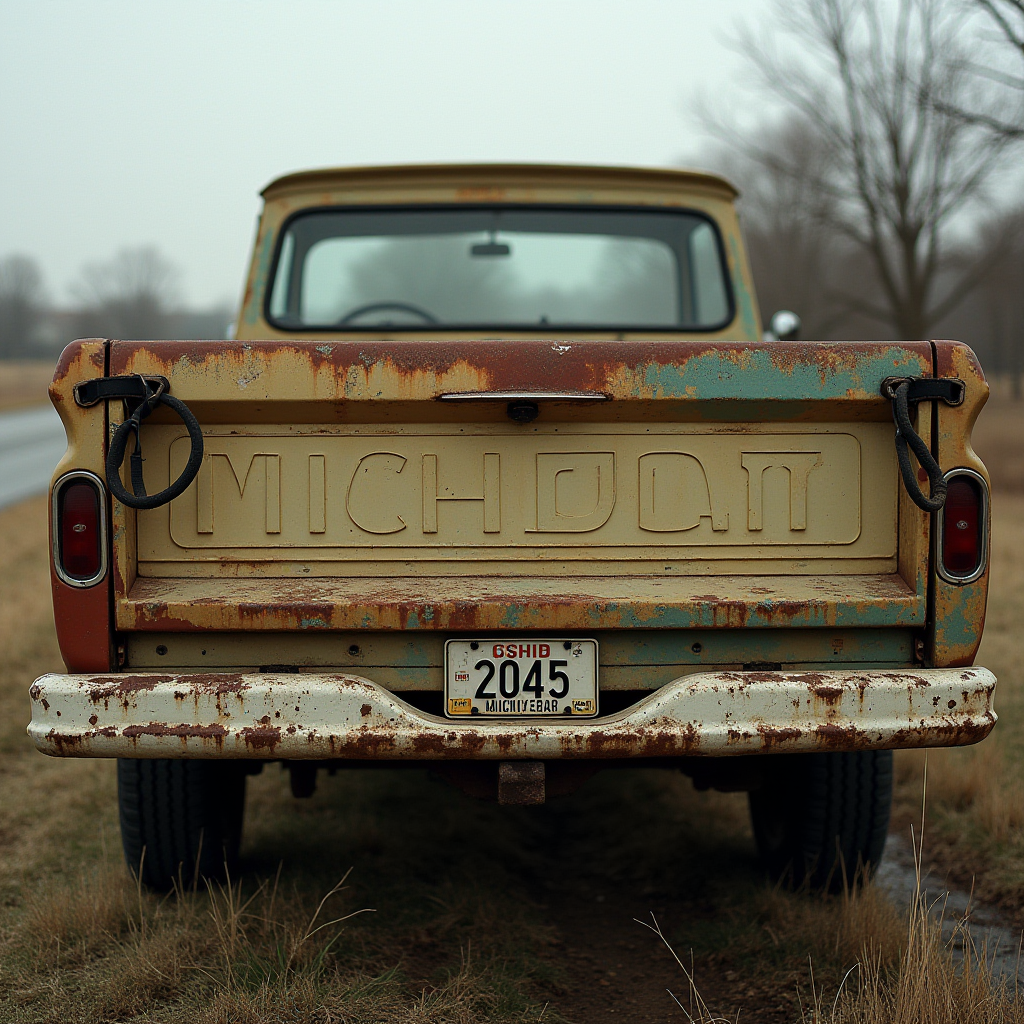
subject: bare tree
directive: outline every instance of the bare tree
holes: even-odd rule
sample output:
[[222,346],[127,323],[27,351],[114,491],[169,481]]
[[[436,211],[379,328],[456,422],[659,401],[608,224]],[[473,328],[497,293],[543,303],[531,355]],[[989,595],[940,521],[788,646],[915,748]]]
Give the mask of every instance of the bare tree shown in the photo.
[[[969,6],[982,15],[990,29],[995,29],[994,46],[984,56],[990,59],[972,62],[971,70],[982,81],[990,84],[993,90],[974,103],[947,104],[948,112],[970,125],[981,127],[1005,143],[1024,142],[1024,0],[968,0]],[[1011,376],[1011,396],[1020,401],[1024,389],[1024,325],[1020,321],[1024,310],[1019,297],[1024,286],[1024,244],[1021,233],[1024,222],[1024,210],[1015,213],[1002,211],[981,229],[982,245],[995,256],[993,270],[983,284],[989,335],[997,365]],[[1004,64],[1004,57],[1013,63]]]
[[[871,319],[906,339],[923,339],[935,323],[950,312],[983,278],[987,268],[977,264],[952,277],[946,258],[953,219],[980,195],[1007,141],[954,113],[970,102],[974,83],[961,38],[964,22],[944,0],[816,0],[775,0],[776,21],[800,52],[796,59],[746,33],[739,43],[757,70],[761,83],[788,106],[804,134],[815,140],[816,159],[809,165],[801,150],[775,150],[748,136],[731,136],[749,156],[798,191],[808,217],[860,255],[872,274],[875,294],[838,287],[832,297],[838,307]],[[936,287],[943,276],[942,294]]]
[[[822,315],[820,268],[826,263],[829,240],[821,230],[816,211],[805,201],[805,191],[800,180],[784,170],[781,174],[773,155],[780,153],[790,154],[794,165],[813,169],[821,156],[818,139],[799,118],[789,118],[772,132],[772,140],[765,152],[766,160],[747,160],[741,152],[724,153],[714,163],[741,188],[741,215],[753,274],[765,314],[784,308],[798,310],[810,337],[825,337],[829,332],[828,315]],[[764,146],[766,139],[762,131],[760,145]]]
[[[969,123],[985,127],[1001,138],[1012,141],[1024,140],[1024,0],[969,0],[970,6],[983,15],[989,27],[995,30],[996,55],[1000,56],[1004,53],[1019,66],[1014,71],[992,66],[990,62],[981,63],[973,62],[971,66],[976,75],[997,87],[996,91],[987,97],[988,102],[981,105],[950,105],[949,110]],[[1016,108],[1016,115],[1006,113],[1007,94]]]
[[979,225],[973,249],[965,253],[965,258],[986,263],[991,268],[978,290],[951,324],[950,334],[968,341],[975,347],[988,370],[1010,377],[1012,397],[1019,400],[1024,396],[1024,305],[1021,298],[1024,279],[1024,208],[995,211]]
[[89,265],[83,270],[80,281],[74,291],[85,306],[79,328],[80,333],[138,339],[159,338],[166,334],[170,310],[178,296],[179,271],[153,247],[123,248],[108,262]]
[[759,126],[756,153],[752,159],[745,142],[704,155],[704,160],[740,187],[740,214],[753,274],[765,320],[774,310],[787,309],[798,311],[803,323],[803,336],[824,340],[847,338],[865,339],[885,334],[880,325],[857,315],[837,292],[867,297],[877,292],[871,267],[866,265],[863,253],[846,238],[823,226],[827,211],[820,207],[821,196],[807,185],[824,175],[831,156],[818,133],[800,114],[791,113],[777,122]]
[[36,263],[29,256],[11,255],[0,261],[0,358],[6,359],[30,355],[37,340],[44,313],[44,303],[42,275]]

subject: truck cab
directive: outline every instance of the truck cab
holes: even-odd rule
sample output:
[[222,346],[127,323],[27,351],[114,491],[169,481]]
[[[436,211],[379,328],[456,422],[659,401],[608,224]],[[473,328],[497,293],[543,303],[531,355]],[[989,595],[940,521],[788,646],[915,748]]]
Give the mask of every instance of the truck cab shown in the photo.
[[125,858],[150,886],[167,889],[183,870],[214,875],[238,856],[246,778],[271,760],[287,764],[296,796],[310,795],[320,768],[417,762],[471,792],[507,803],[536,803],[573,789],[600,768],[648,765],[687,773],[699,786],[748,791],[758,850],[774,876],[834,887],[857,865],[877,865],[889,820],[893,748],[976,743],[994,727],[994,677],[973,663],[983,628],[987,589],[988,477],[969,440],[989,388],[971,349],[956,342],[837,343],[764,339],[730,184],[710,174],[621,168],[493,165],[336,169],[289,175],[268,185],[234,341],[81,340],[64,350],[50,392],[69,438],[51,487],[54,615],[67,671],[33,683],[31,737],[49,755],[117,758]]

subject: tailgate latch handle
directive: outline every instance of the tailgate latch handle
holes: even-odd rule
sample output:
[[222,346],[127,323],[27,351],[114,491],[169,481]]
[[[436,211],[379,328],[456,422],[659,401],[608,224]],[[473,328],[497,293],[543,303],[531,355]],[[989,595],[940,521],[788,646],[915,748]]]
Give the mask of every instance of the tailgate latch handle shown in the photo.
[[492,391],[452,392],[437,395],[437,400],[444,402],[506,402],[506,415],[514,422],[527,425],[538,417],[540,409],[538,402],[545,401],[580,403],[603,402],[610,400],[612,396],[602,392],[578,390],[557,391],[547,390],[496,390]]
[[[910,418],[909,406],[924,401],[940,400],[951,406],[959,406],[964,401],[965,383],[957,378],[887,377],[881,383],[881,393],[892,402],[893,417],[896,426],[895,443],[900,472],[908,494],[917,506],[927,512],[937,512],[945,505],[947,486],[941,468],[926,444],[914,428]],[[930,496],[925,495],[918,482],[910,458],[910,448],[929,478]]]
[[[106,460],[106,482],[112,494],[126,506],[137,509],[153,509],[168,503],[183,492],[194,480],[202,463],[204,448],[202,430],[195,416],[184,403],[169,394],[170,383],[165,376],[135,374],[92,379],[75,385],[74,394],[77,405],[88,407],[104,400],[123,400],[129,414],[116,430],[111,440]],[[154,495],[147,495],[143,475],[143,459],[141,443],[141,423],[159,404],[165,405],[178,415],[189,434],[191,445],[189,458],[180,476],[168,487]],[[130,458],[131,493],[124,487],[120,474],[130,434],[135,437],[135,446]]]

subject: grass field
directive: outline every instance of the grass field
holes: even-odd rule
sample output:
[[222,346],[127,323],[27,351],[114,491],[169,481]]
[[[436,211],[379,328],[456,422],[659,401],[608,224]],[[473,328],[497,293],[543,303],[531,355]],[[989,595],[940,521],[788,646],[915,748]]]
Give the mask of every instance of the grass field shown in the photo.
[[29,360],[23,361],[7,360],[0,363],[0,413],[28,406],[41,404],[47,401],[47,388],[53,376],[54,360]]
[[[577,794],[537,808],[502,808],[470,799],[419,770],[353,770],[322,778],[314,798],[295,802],[277,765],[250,780],[242,875],[229,887],[160,899],[137,889],[121,866],[113,762],[45,759],[26,740],[27,686],[36,674],[62,668],[53,633],[46,576],[45,502],[36,498],[0,516],[0,833],[0,1022],[187,1021],[260,1024],[307,1021],[357,1022],[596,1021],[665,1022],[687,1020],[666,989],[700,1020],[878,1022],[1024,1020],[1024,1011],[982,973],[955,971],[931,924],[892,908],[871,886],[852,899],[786,894],[767,886],[757,869],[743,795],[696,794],[685,777],[626,769],[597,776]],[[1024,494],[1009,490],[995,499],[992,599],[981,661],[1000,676],[1000,726],[978,749],[929,753],[928,859],[1024,920],[1024,804],[1018,768],[1024,755],[1024,673],[1019,623],[1024,615]],[[899,754],[898,825],[919,819],[923,754]],[[634,919],[658,924],[684,963],[684,972],[657,935]],[[998,454],[1012,474],[1021,453]],[[977,445],[1007,446],[1005,431]],[[696,999],[685,972],[690,971],[703,1001]],[[844,975],[859,962],[835,1003]]]

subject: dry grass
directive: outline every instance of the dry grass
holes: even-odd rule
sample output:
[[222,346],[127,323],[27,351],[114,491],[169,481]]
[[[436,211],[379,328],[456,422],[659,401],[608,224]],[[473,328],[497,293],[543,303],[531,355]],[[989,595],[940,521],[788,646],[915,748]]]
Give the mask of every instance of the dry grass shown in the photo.
[[[929,783],[932,809],[938,812],[969,816],[978,829],[994,844],[1003,844],[1024,829],[1024,781],[1010,763],[1005,744],[993,739],[972,750],[954,755],[933,752],[929,759]],[[922,760],[922,755],[904,758],[900,777],[907,778],[907,768]],[[920,776],[916,770],[909,775],[912,784],[919,782]]]
[[300,885],[282,886],[280,874],[259,882],[249,878],[160,898],[140,889],[120,866],[36,886],[26,897],[16,925],[7,933],[0,1005],[6,1007],[5,1022],[46,1020],[83,1021],[147,1020],[158,1007],[160,1020],[223,1024],[271,1024],[312,1021],[352,1024],[468,1024],[479,1021],[559,1020],[518,998],[505,979],[505,967],[492,954],[476,958],[469,943],[438,983],[411,992],[399,963],[375,971],[363,937],[349,933],[348,926],[367,910],[353,903],[343,879],[316,902]]
[[[907,911],[899,912],[871,882],[852,888],[839,897],[812,897],[775,892],[760,909],[789,944],[803,940],[809,949],[802,978],[797,983],[791,1019],[806,1024],[1021,1024],[1024,1020],[1024,1004],[1012,979],[994,975],[988,948],[975,944],[967,917],[947,922],[953,927],[943,929],[946,912],[941,902],[929,903],[921,888],[921,856],[917,856],[917,890]],[[736,1017],[718,1014],[705,996],[691,955],[690,962],[680,957],[652,914],[649,921],[637,921],[652,931],[673,957],[681,973],[679,990],[671,995],[688,1024],[735,1024]]]
[[[784,974],[779,980],[792,988],[783,994],[791,999],[793,1014],[816,1023],[831,1020],[823,1014],[823,991],[815,977],[815,965],[841,994],[850,975],[864,962],[891,967],[899,962],[903,954],[901,917],[892,903],[871,884],[853,888],[840,897],[793,894],[775,888],[754,899],[751,909],[777,950],[784,945],[792,950],[802,947],[804,972]],[[713,1011],[702,990],[692,955],[689,964],[678,954],[653,914],[648,921],[636,921],[653,932],[670,953],[682,973],[683,990],[671,995],[690,1024],[727,1024],[731,1020]],[[888,1024],[888,1017],[871,1018],[871,1024]],[[891,979],[887,976],[880,990],[888,992]]]
[[[1001,719],[990,737],[977,747],[928,752],[930,853],[939,872],[951,871],[966,887],[973,883],[979,898],[1011,909],[1024,923],[1024,776],[1019,767],[1024,757],[1024,645],[1020,623],[1024,622],[1024,494],[995,493],[993,501],[993,542],[989,606],[984,637],[977,661],[994,672],[999,680],[995,705]],[[916,818],[925,753],[898,752],[896,818],[901,824]],[[1015,448],[1024,452],[1024,432],[1020,433]]]
[[[1018,1024],[1024,1020],[1024,1004],[1019,997],[1016,984],[1006,977],[994,977],[987,947],[975,945],[967,919],[958,919],[948,936],[943,936],[944,907],[929,903],[921,888],[921,854],[917,858],[917,888],[904,920],[897,956],[887,952],[885,946],[893,946],[893,935],[887,935],[885,943],[864,941],[857,960],[830,1001],[824,991],[812,992],[811,1019],[826,1024],[1002,1024]],[[847,918],[860,896],[845,900],[839,919]]]
[[[537,1019],[544,1005],[533,993],[554,967],[524,952],[546,947],[551,935],[529,896],[524,897],[499,860],[518,823],[502,823],[488,806],[436,800],[439,787],[420,773],[355,773],[327,797],[294,806],[284,776],[272,767],[251,783],[247,853],[248,874],[225,889],[160,899],[138,890],[123,868],[117,822],[114,763],[106,760],[51,759],[36,753],[25,734],[28,684],[41,672],[63,670],[52,625],[47,569],[45,500],[40,497],[0,512],[0,754],[0,1021],[7,1022],[196,1021],[271,1024],[280,1021],[469,1022]],[[331,895],[312,928],[368,905],[382,910],[311,931],[319,903],[351,864],[358,864],[347,889]],[[468,836],[488,836],[492,851],[471,837],[468,852],[452,857]],[[487,857],[497,860],[484,884],[475,877]]]
[[990,472],[994,489],[1000,494],[1024,494],[1024,405],[1024,401],[1013,401],[1002,387],[995,386],[991,397],[978,420],[972,438],[973,446]]
[[[901,915],[871,886],[843,900],[789,894],[766,886],[755,865],[742,796],[693,793],[687,780],[663,773],[627,772],[599,778],[573,800],[535,810],[500,809],[466,800],[416,772],[349,772],[325,781],[313,801],[292,802],[284,776],[273,767],[251,781],[244,875],[227,888],[160,899],[139,891],[121,868],[112,762],[43,758],[26,741],[27,685],[37,673],[62,667],[53,634],[46,571],[45,502],[40,498],[0,513],[0,836],[0,1020],[5,1022],[188,1021],[259,1024],[307,1021],[451,1022],[561,1020],[548,1001],[574,1021],[597,1019],[559,994],[577,962],[567,963],[564,912],[548,908],[593,902],[599,890],[632,900],[619,925],[627,942],[630,919],[655,908],[668,936],[706,995],[705,1011],[748,1022],[813,1020],[821,1024],[1024,1019],[1012,995],[991,980],[979,955],[962,967],[928,918]],[[1001,722],[992,739],[969,750],[934,751],[929,755],[931,859],[952,866],[986,898],[1024,908],[1024,792],[1015,767],[1024,755],[1024,673],[1019,624],[1024,618],[1024,494],[999,494],[995,501],[992,601],[980,662],[997,671]],[[908,753],[899,757],[899,813],[916,819],[920,812],[921,755]],[[352,864],[347,888],[319,903]],[[377,910],[313,930],[368,906]],[[677,995],[688,1005],[685,978]]]
[[0,360],[0,412],[35,405],[47,403],[47,388],[53,376],[55,361],[47,360]]

